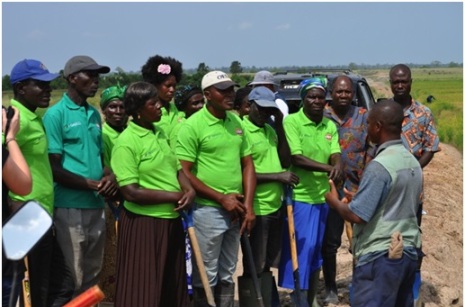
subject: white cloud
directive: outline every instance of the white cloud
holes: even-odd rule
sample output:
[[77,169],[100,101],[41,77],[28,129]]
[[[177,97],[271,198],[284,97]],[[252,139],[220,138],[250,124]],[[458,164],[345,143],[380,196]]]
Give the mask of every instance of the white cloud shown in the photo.
[[245,22],[241,22],[238,26],[239,30],[246,30],[251,28],[253,24],[249,22],[243,21]]
[[276,30],[284,30],[282,31],[289,30],[291,27],[291,25],[287,23],[288,24],[283,24],[276,26]]
[[46,35],[45,33],[37,29],[35,29],[27,34],[28,39],[35,40],[42,40]]
[[95,32],[83,32],[82,35],[83,37],[88,38],[102,38],[105,36],[101,33]]

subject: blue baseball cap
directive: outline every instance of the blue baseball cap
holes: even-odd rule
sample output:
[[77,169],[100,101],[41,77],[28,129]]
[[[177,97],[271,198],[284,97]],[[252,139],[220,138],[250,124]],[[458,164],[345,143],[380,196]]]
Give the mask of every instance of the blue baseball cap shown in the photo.
[[259,106],[264,107],[269,107],[278,108],[278,107],[275,101],[275,94],[269,89],[263,86],[259,86],[259,87],[252,88],[254,89],[249,93],[248,97],[249,101],[255,101]]
[[24,59],[16,64],[13,68],[11,72],[10,79],[10,83],[13,84],[28,79],[32,79],[42,81],[51,81],[59,77],[59,74],[50,73],[43,63],[39,61],[31,59]]

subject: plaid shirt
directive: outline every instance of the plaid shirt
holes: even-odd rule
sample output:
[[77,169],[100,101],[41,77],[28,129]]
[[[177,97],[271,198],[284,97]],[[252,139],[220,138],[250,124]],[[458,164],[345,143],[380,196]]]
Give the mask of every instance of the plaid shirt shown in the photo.
[[411,106],[406,110],[404,110],[404,118],[402,126],[402,141],[405,147],[418,159],[420,158],[425,151],[429,151],[436,152],[440,151],[439,144],[439,137],[437,133],[432,113],[429,108],[412,99]]
[[352,105],[344,119],[340,119],[329,105],[325,107],[324,116],[333,121],[337,126],[339,138],[339,143],[341,150],[341,158],[345,179],[344,186],[350,191],[356,191],[360,182],[363,171],[367,162],[372,159],[372,154],[367,153],[369,146],[367,139],[367,121],[368,113],[366,109],[353,106]]

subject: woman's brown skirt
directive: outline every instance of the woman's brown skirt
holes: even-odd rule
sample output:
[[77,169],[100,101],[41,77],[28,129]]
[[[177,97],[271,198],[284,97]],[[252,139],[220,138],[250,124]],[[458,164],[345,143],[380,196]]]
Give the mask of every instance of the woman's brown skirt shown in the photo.
[[184,233],[181,218],[171,219],[154,218],[135,214],[123,209],[121,212],[118,232],[116,289],[115,294],[115,307],[123,307],[190,306],[187,290]]

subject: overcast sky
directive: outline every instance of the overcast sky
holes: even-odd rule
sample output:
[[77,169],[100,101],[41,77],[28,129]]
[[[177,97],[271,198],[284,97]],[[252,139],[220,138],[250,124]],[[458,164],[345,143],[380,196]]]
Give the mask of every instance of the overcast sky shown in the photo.
[[138,71],[149,57],[156,54],[174,57],[183,63],[184,68],[195,68],[202,62],[212,68],[229,67],[232,61],[238,61],[244,66],[266,67],[331,65],[366,64],[385,64],[408,63],[428,64],[433,61],[463,63],[463,2],[436,3],[428,2],[403,3],[399,2],[318,3],[312,2],[287,3],[274,2],[247,3],[243,2],[221,3],[149,3],[94,3],[90,2],[72,3],[13,3],[2,3],[2,75],[9,74],[14,64],[25,58],[39,59],[53,72],[58,72],[70,57],[81,54],[93,57],[98,63],[110,66],[113,71],[117,66],[127,71]]

